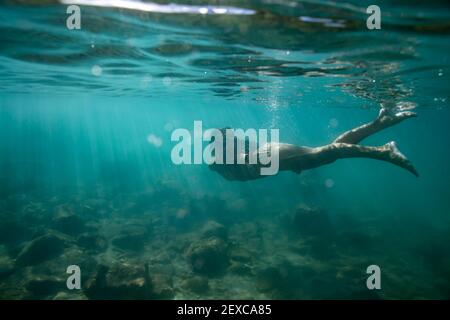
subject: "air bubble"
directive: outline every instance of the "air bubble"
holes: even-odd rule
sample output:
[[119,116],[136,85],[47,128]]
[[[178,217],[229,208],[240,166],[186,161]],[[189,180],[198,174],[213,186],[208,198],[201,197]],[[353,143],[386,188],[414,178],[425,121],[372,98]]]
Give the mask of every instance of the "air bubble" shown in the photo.
[[329,126],[332,128],[336,128],[339,124],[338,120],[335,118],[333,118],[329,120]]
[[102,68],[98,65],[94,65],[91,69],[91,73],[95,76],[100,76],[102,73]]
[[147,138],[148,143],[149,143],[158,148],[162,146],[162,139],[153,134],[149,134]]
[[331,179],[326,179],[325,182],[325,186],[328,188],[332,188],[334,185],[334,181]]
[[164,77],[162,81],[165,86],[171,86],[172,84],[172,79],[169,77]]

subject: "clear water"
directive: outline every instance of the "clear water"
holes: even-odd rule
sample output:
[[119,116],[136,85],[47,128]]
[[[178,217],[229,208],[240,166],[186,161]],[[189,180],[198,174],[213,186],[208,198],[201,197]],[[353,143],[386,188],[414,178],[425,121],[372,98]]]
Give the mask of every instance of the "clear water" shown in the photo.
[[[116,7],[81,6],[81,30],[66,29],[66,3],[29,1],[2,1],[0,19],[0,299],[190,298],[337,299],[441,299],[450,297],[450,212],[449,91],[450,8],[446,1],[377,1],[382,11],[382,29],[370,31],[366,27],[368,1],[187,1],[181,3],[188,12],[176,13],[178,7],[159,0],[162,7],[127,9],[133,1],[112,1]],[[412,104],[419,116],[377,134],[363,142],[368,145],[381,145],[394,139],[420,172],[419,178],[389,164],[365,159],[348,159],[297,175],[288,171],[258,181],[230,182],[203,165],[174,165],[170,159],[172,130],[178,128],[193,129],[193,120],[202,120],[205,128],[279,128],[282,142],[312,146],[327,144],[340,133],[375,118],[381,105]],[[198,267],[192,257],[196,247],[208,259],[210,240],[204,230],[212,221],[221,224],[227,236],[213,236],[224,259],[219,265]],[[306,232],[304,225],[292,227],[299,206],[312,208],[330,220]],[[78,264],[82,273],[82,290],[66,289],[66,267]],[[374,263],[381,268],[382,290],[368,290],[366,268]],[[35,244],[50,238],[57,244],[42,254]],[[96,288],[95,282],[106,269],[108,285]],[[144,278],[152,287],[139,287],[134,280]]]

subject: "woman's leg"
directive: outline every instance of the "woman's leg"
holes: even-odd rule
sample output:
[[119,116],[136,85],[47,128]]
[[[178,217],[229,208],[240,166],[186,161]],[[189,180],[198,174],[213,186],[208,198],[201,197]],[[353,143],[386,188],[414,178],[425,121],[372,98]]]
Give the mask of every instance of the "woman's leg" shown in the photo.
[[314,148],[308,153],[299,157],[295,161],[291,161],[289,170],[296,171],[296,168],[303,170],[310,169],[325,165],[333,162],[339,159],[350,158],[369,158],[388,162],[398,166],[407,170],[416,176],[418,176],[418,172],[411,163],[398,149],[395,142],[391,142],[379,147],[372,147],[346,143],[334,143],[321,147]]
[[381,108],[378,118],[369,123],[360,126],[354,129],[348,131],[342,134],[334,140],[334,143],[338,143],[357,144],[367,137],[380,131],[384,129],[392,126],[406,119],[417,116],[417,114],[413,112],[409,111],[399,111],[398,109],[394,109],[390,110],[385,108]]

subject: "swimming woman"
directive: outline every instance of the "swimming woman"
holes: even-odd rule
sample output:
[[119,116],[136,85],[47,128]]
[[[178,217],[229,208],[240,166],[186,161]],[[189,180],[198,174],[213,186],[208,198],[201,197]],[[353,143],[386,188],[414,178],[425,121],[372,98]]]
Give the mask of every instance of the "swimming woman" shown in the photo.
[[[420,175],[409,160],[399,151],[395,142],[393,141],[381,146],[376,147],[372,146],[365,146],[358,144],[364,139],[378,132],[401,122],[406,119],[417,116],[416,113],[396,108],[390,109],[382,108],[377,118],[373,121],[362,125],[346,132],[337,137],[333,142],[327,145],[316,147],[308,147],[282,143],[268,143],[257,148],[252,152],[256,152],[256,156],[269,153],[274,150],[279,151],[279,171],[292,171],[298,174],[305,170],[313,169],[325,165],[332,163],[339,159],[352,158],[369,158],[388,162],[407,170],[417,177]],[[242,154],[236,155],[236,157],[242,157],[246,160],[244,164],[220,164],[214,163],[209,165],[210,168],[229,180],[236,180],[243,181],[256,179],[264,177],[266,175],[261,175],[260,170],[263,165],[259,163],[251,163],[248,161],[251,151],[247,147]],[[221,129],[222,133],[227,129]],[[248,140],[245,144],[248,146]]]

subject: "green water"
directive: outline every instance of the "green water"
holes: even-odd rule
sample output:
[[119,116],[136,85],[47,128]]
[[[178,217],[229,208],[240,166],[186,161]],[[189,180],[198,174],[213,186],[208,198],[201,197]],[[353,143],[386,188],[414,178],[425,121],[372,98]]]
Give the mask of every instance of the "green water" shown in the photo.
[[[38,5],[32,1],[4,1],[0,7],[0,299],[218,299],[445,299],[450,297],[450,212],[449,90],[450,8],[446,1],[378,1],[382,14],[382,30],[366,29],[368,1],[235,1],[183,1],[190,13],[153,12],[113,7],[81,6],[81,30],[66,29],[66,4],[50,1]],[[173,145],[171,131],[184,127],[192,132],[194,121],[201,120],[205,128],[279,129],[280,141],[299,145],[316,146],[328,144],[339,134],[376,118],[382,102],[385,106],[412,105],[418,116],[363,140],[365,145],[382,145],[394,139],[421,175],[419,179],[392,164],[368,159],[346,159],[298,175],[290,171],[248,182],[228,181],[205,165],[174,165],[170,156]],[[81,270],[81,290],[68,290],[66,284],[68,265],[78,265]],[[366,267],[375,264],[381,268],[381,290],[368,290]],[[211,14],[224,6],[234,7],[230,14]]]

